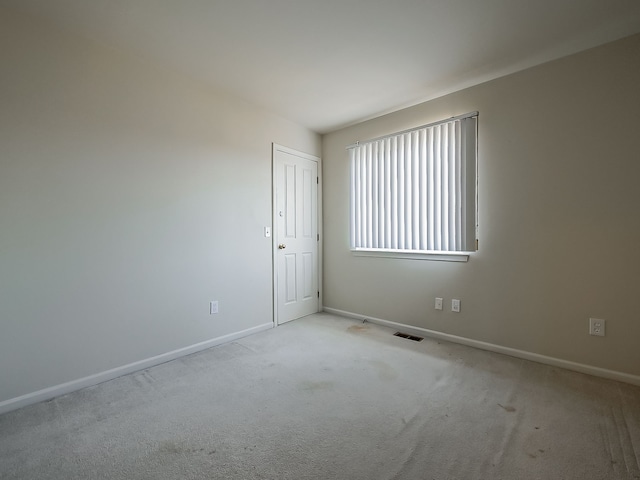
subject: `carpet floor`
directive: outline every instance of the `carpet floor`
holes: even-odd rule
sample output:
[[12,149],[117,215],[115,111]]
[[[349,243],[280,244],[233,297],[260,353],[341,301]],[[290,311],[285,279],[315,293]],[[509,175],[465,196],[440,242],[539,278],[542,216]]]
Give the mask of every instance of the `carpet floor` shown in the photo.
[[0,416],[0,479],[245,479],[361,479],[365,480],[418,479],[640,479],[640,387],[598,378],[430,338],[418,343],[397,337],[387,328],[319,313],[249,337]]

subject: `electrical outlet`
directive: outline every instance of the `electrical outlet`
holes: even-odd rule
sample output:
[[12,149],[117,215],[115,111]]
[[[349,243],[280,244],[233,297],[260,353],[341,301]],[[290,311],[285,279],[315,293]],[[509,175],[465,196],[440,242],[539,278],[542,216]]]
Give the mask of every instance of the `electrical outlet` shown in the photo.
[[217,314],[219,311],[218,301],[211,301],[210,304],[210,314]]
[[437,297],[435,299],[435,309],[438,310],[442,310],[443,308],[443,298]]
[[451,308],[452,312],[460,312],[460,307],[461,303],[459,299],[452,299]]
[[605,336],[605,323],[606,323],[604,319],[589,318],[589,334],[596,336]]

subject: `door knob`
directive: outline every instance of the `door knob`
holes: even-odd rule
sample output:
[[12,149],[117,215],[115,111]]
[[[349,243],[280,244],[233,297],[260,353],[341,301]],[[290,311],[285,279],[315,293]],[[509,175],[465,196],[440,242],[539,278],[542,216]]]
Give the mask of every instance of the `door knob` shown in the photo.
[[284,244],[279,244],[278,247],[280,249],[285,249],[286,247],[286,245]]

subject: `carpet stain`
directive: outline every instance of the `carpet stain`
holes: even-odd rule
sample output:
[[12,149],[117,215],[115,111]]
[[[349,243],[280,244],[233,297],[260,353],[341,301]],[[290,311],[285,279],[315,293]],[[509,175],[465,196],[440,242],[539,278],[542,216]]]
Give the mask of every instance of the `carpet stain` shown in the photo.
[[[175,443],[170,441],[164,441],[159,444],[158,451],[164,454],[191,454],[204,453],[205,449],[203,448],[186,448]],[[210,455],[216,451],[214,450],[208,453]]]
[[527,451],[527,455],[531,458],[538,458],[539,453],[540,454],[542,454],[546,451],[543,449],[538,449],[536,453],[528,453]]
[[517,410],[513,407],[508,405],[506,406],[500,405],[502,404],[496,404],[499,406],[505,410],[505,411],[510,412],[514,412]]
[[160,443],[158,450],[162,453],[169,454],[179,454],[183,452],[183,449],[177,445],[173,442],[167,441]]
[[152,384],[156,382],[155,378],[148,369],[141,372],[132,375],[132,379],[137,385],[141,387]]
[[361,325],[355,325],[348,327],[347,331],[354,333],[360,333],[366,331],[367,331],[371,328],[369,326]]
[[391,366],[384,362],[379,360],[370,360],[370,364],[376,369],[378,376],[381,380],[389,380],[387,381],[393,380],[397,378],[397,374],[395,370]]
[[316,382],[308,381],[304,381],[301,385],[301,390],[313,392],[332,389],[334,387],[334,383],[330,381],[322,381]]

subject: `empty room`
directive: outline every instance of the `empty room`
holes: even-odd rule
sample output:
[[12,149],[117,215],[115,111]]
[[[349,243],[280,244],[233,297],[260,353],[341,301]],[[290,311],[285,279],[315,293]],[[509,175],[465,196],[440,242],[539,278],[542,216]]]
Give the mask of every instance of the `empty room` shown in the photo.
[[613,0],[0,0],[0,479],[436,479],[640,479],[640,149],[640,1]]

